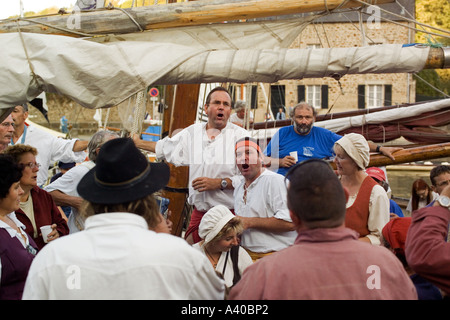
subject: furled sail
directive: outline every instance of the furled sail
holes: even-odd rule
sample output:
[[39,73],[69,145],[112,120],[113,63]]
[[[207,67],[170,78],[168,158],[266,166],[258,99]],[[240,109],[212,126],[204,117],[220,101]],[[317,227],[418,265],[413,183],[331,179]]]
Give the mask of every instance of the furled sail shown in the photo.
[[0,72],[3,76],[0,80],[0,108],[4,109],[16,104],[30,101],[44,91],[64,94],[85,107],[90,108],[111,107],[153,84],[203,83],[214,82],[275,82],[281,79],[301,79],[305,77],[339,77],[346,74],[363,73],[391,73],[419,71],[425,67],[431,48],[423,46],[383,45],[366,47],[311,49],[260,49],[216,50],[165,43],[133,41],[124,41],[109,43],[98,43],[62,36],[20,33],[0,34],[0,42],[3,48],[0,52]]

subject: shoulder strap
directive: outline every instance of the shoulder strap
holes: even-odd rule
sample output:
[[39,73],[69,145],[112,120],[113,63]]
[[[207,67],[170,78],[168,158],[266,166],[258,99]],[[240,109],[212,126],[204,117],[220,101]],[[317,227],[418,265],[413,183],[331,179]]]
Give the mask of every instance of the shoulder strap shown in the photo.
[[231,258],[233,265],[233,271],[234,275],[233,282],[233,286],[239,281],[241,277],[240,272],[238,267],[238,263],[239,251],[240,247],[238,244],[237,246],[233,246],[230,251]]

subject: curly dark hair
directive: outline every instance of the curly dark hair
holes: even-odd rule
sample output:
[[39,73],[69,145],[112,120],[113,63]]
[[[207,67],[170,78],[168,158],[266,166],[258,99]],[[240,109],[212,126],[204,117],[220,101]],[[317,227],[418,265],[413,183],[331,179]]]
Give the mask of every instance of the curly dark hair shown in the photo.
[[21,179],[22,175],[22,171],[21,169],[10,155],[0,154],[0,199],[6,198],[9,193],[10,188],[13,183],[17,182]]

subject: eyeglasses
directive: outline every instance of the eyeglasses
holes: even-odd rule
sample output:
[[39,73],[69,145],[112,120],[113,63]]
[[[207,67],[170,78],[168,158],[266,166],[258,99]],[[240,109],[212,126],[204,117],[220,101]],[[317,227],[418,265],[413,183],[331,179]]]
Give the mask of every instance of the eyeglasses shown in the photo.
[[287,187],[289,183],[288,182],[291,175],[300,167],[306,164],[316,162],[324,164],[328,167],[329,167],[329,169],[334,171],[334,170],[329,162],[322,159],[310,159],[301,162],[295,165],[289,169],[285,176],[285,183],[286,187]]
[[38,169],[42,166],[38,163],[34,162],[29,162],[31,163],[23,164],[21,165],[24,167],[28,167],[33,170],[34,168],[38,168]]
[[6,128],[8,128],[10,126],[14,127],[14,123],[12,122],[2,122],[1,125]]

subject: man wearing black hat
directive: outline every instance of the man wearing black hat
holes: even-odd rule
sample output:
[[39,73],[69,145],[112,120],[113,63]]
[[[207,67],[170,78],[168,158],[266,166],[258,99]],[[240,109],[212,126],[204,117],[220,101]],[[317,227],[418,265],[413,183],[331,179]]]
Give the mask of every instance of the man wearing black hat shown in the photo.
[[30,299],[224,299],[224,283],[215,273],[210,263],[204,255],[190,246],[181,238],[165,233],[157,233],[148,229],[166,223],[160,213],[153,194],[167,184],[169,177],[169,167],[164,163],[150,163],[147,159],[135,146],[132,140],[127,138],[118,138],[109,141],[103,145],[99,152],[95,167],[84,176],[78,185],[78,192],[87,202],[84,207],[84,213],[87,217],[84,231],[68,236],[65,241],[56,241],[42,251],[30,268],[23,298]]

